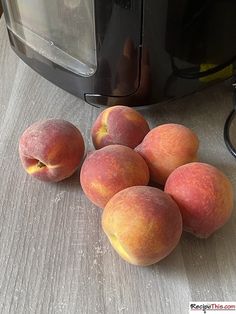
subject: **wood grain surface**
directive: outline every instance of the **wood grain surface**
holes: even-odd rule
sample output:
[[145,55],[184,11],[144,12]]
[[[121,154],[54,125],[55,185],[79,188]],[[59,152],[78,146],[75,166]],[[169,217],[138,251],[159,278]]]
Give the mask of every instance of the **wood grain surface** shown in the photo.
[[[39,182],[26,174],[20,164],[18,153],[18,140],[23,131],[35,121],[46,118],[62,118],[70,121],[80,128],[86,141],[87,151],[92,149],[90,134],[91,123],[95,120],[101,109],[94,108],[50,83],[27,66],[14,54],[9,45],[3,17],[0,22],[0,313],[37,314],[57,313],[82,314],[106,313],[153,314],[157,313],[172,314],[188,313],[188,301],[236,301],[236,215],[234,211],[231,219],[226,225],[207,240],[199,240],[188,234],[183,234],[180,243],[173,253],[157,264],[149,267],[137,267],[130,265],[119,258],[109,244],[101,229],[101,210],[92,204],[82,193],[78,173],[69,179],[57,184]],[[231,108],[231,89],[228,83],[222,83],[213,87],[167,104],[161,104],[142,111],[152,127],[165,122],[182,123],[191,128],[200,136],[200,160],[216,165],[230,177],[236,193],[236,161],[226,149],[222,135],[224,122]]]

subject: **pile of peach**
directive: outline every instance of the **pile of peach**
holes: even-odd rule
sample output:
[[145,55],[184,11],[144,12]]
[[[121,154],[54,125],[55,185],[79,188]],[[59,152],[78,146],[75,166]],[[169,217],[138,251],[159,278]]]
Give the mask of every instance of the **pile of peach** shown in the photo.
[[20,158],[25,169],[29,174],[41,180],[57,182],[70,176],[82,165],[80,173],[80,180],[83,191],[91,202],[103,209],[102,218],[102,226],[113,247],[124,260],[136,265],[149,265],[157,262],[167,256],[177,246],[183,230],[191,233],[198,237],[206,238],[225,224],[231,214],[233,206],[233,190],[229,179],[219,170],[211,165],[197,161],[199,142],[197,135],[187,127],[177,124],[163,124],[150,130],[147,122],[142,115],[133,109],[125,106],[115,106],[106,109],[98,116],[91,129],[91,134],[94,146],[97,150],[89,153],[84,160],[85,148],[84,141],[79,129],[69,122],[63,120],[51,119],[35,123],[25,130],[20,139],[19,146]]

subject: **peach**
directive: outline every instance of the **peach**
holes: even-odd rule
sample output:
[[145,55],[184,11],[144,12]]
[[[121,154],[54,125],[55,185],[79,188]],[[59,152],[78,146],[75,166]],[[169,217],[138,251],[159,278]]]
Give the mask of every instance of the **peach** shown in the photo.
[[58,119],[51,119],[37,122],[26,129],[20,138],[19,145],[19,153],[22,164],[27,173],[40,180],[58,182],[72,175],[79,166],[84,155],[85,147],[83,138],[79,130],[74,125],[67,121]]
[[145,136],[150,130],[147,122],[142,115],[132,108],[120,105],[108,108],[101,112],[94,123],[91,130],[92,140],[95,148],[97,149],[113,144],[117,144],[124,145],[129,147],[134,148],[142,141]]
[[149,181],[149,171],[145,162],[141,156],[129,147],[118,145],[110,145],[98,150],[97,150],[89,154],[82,165],[80,177],[82,189],[86,195],[93,203],[102,208],[103,208],[112,196],[121,190],[134,185],[147,185]]
[[184,164],[198,160],[197,159],[197,153],[199,145],[199,141],[196,134],[188,128],[182,125],[170,123],[161,125],[153,129],[147,134],[142,142],[135,150],[143,156],[149,167],[151,179],[154,182],[163,185],[170,174],[174,170],[178,167]]
[[208,164],[198,162],[194,162],[182,166],[176,169],[168,178],[165,187],[165,192],[170,194],[179,206],[183,219],[184,230],[191,233],[200,238],[207,238],[214,232],[225,224],[229,218],[231,214],[233,206],[233,191],[232,186],[228,178],[219,170],[213,166]]
[[170,254],[173,249],[177,246],[182,233],[182,218],[178,207],[170,196],[157,188],[146,186],[134,186],[123,190],[113,196],[107,204],[102,215],[102,227],[113,247],[122,258],[131,264],[143,266],[154,264]]

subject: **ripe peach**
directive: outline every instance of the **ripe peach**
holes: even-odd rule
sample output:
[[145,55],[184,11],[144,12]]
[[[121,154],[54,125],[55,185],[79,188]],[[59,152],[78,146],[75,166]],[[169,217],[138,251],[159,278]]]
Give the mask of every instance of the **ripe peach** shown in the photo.
[[156,188],[147,186],[134,186],[121,191],[113,196],[107,204],[102,215],[102,227],[113,247],[123,259],[132,264],[143,266],[154,264],[168,255],[178,244],[182,231],[182,218],[178,206],[169,195]]
[[179,206],[183,217],[184,230],[196,235],[197,237],[206,238],[226,223],[231,214],[233,206],[233,191],[232,186],[228,178],[218,169],[208,164],[198,162],[194,162],[182,166],[176,169],[168,178],[165,187],[165,192],[170,194]]
[[148,164],[152,181],[163,185],[170,174],[173,170],[182,165],[191,162],[196,161],[199,142],[197,135],[192,132],[189,128],[179,124],[174,124],[163,124],[153,129],[147,134],[142,142],[135,150],[140,153]]
[[108,145],[115,144],[119,144],[134,148],[142,141],[145,136],[150,130],[147,122],[142,115],[132,108],[120,105],[108,108],[101,112],[94,123],[91,131],[92,139],[95,148],[98,149]]
[[19,153],[22,164],[27,173],[38,179],[45,181],[53,181],[55,182],[60,181],[72,175],[79,166],[84,155],[85,148],[83,138],[79,130],[74,125],[67,121],[56,119],[47,120],[36,122],[26,129],[20,138],[19,145]]
[[109,145],[88,155],[81,168],[81,173],[80,177],[82,189],[86,195],[93,203],[102,208],[103,208],[112,196],[121,190],[134,185],[147,185],[149,181],[149,171],[145,162],[141,156],[130,148],[122,145]]

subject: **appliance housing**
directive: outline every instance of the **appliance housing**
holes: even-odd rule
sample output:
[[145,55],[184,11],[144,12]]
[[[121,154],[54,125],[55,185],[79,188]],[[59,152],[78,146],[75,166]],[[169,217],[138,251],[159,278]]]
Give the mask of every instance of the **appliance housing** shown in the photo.
[[123,104],[131,106],[147,105],[186,95],[219,80],[225,79],[233,75],[236,52],[236,0],[230,0],[79,0],[2,0],[11,46],[21,59],[44,77],[60,87],[96,106],[105,105]]

